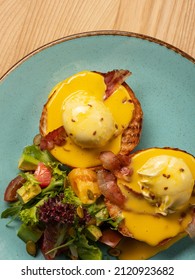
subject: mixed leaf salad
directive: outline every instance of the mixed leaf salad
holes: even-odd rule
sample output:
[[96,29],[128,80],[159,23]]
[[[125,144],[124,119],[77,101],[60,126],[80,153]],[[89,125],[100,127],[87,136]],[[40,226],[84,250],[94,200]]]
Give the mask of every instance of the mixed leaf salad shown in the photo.
[[88,193],[90,203],[84,204],[72,188],[67,174],[72,171],[69,167],[62,164],[58,161],[46,150],[41,150],[35,140],[32,145],[25,147],[19,160],[19,174],[11,181],[7,187],[4,195],[4,199],[8,204],[7,209],[2,212],[1,218],[9,218],[8,225],[16,218],[21,222],[17,234],[25,243],[27,252],[32,256],[36,256],[38,250],[40,249],[46,259],[54,259],[59,255],[63,254],[70,259],[93,259],[97,260],[102,259],[102,253],[99,244],[103,243],[109,245],[108,247],[110,254],[115,256],[119,253],[115,247],[121,239],[121,235],[117,231],[118,224],[122,221],[120,217],[114,222],[110,217],[101,194],[96,200],[92,188]]

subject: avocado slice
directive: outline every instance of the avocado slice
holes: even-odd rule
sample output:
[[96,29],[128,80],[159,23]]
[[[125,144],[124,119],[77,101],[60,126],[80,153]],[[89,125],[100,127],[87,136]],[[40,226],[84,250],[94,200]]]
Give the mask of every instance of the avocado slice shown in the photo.
[[17,236],[21,239],[26,243],[29,241],[32,241],[36,243],[41,237],[43,232],[39,228],[35,227],[28,226],[24,224],[21,224],[21,225],[17,233]]
[[47,164],[50,162],[55,161],[55,160],[51,154],[47,151],[46,150],[42,151],[39,147],[35,145],[30,145],[32,146],[26,146],[23,150],[22,154],[19,160],[18,167],[19,169],[24,171],[35,170],[39,162],[43,162],[43,163]]
[[102,232],[101,232],[100,228],[94,225],[88,225],[85,230],[85,233],[88,238],[94,241],[96,241],[102,236]]
[[17,190],[17,195],[20,201],[25,204],[26,203],[28,202],[40,193],[41,193],[42,189],[41,188],[38,184],[32,184],[27,185],[24,185],[20,188]]
[[36,170],[37,166],[39,162],[40,161],[31,156],[26,154],[22,154],[22,155],[19,160],[18,167],[20,170],[27,171],[32,170]]

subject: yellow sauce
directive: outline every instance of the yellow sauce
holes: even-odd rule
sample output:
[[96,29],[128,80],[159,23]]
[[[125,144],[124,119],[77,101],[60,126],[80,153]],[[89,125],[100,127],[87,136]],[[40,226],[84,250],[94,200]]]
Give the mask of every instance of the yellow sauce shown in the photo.
[[175,237],[179,233],[183,232],[192,219],[192,217],[190,213],[185,214],[187,215],[182,220],[180,223],[181,217],[181,213],[179,212],[165,216],[159,215],[157,216],[145,214],[141,214],[134,212],[126,211],[122,211],[125,221],[125,225],[129,230],[132,234],[135,239],[145,242],[150,245],[155,246],[157,245],[165,239]]
[[171,240],[160,246],[153,246],[149,245],[146,243],[130,238],[124,238],[117,247],[121,252],[120,256],[119,257],[120,260],[143,260],[148,259],[164,250],[168,249],[173,244],[178,241],[186,235],[187,234],[179,234],[179,235],[171,239]]

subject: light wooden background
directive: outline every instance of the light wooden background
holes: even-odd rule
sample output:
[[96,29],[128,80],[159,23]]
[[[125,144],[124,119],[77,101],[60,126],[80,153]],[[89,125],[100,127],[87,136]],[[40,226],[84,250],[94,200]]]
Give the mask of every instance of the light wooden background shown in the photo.
[[175,46],[195,58],[195,0],[0,0],[0,77],[7,72],[9,68],[26,55],[41,46],[54,40],[73,34],[87,31],[106,30],[114,30],[129,31],[148,35],[157,38]]

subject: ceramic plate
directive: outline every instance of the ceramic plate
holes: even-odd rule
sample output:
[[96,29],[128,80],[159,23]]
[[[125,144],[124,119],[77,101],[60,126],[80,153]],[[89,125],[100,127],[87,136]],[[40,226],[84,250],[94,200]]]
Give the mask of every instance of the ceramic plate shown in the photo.
[[[0,85],[0,130],[1,134],[0,141],[0,211],[4,210],[6,206],[3,200],[4,189],[12,178],[17,175],[17,163],[24,146],[31,144],[34,135],[38,133],[39,120],[43,105],[47,98],[48,94],[55,84],[69,76],[81,70],[94,70],[104,72],[114,69],[129,69],[133,74],[127,79],[127,83],[131,86],[142,105],[144,116],[142,137],[138,149],[157,146],[162,147],[166,146],[175,147],[185,150],[195,155],[195,112],[194,108],[195,102],[195,67],[193,58],[173,47],[155,39],[136,34],[124,32],[107,32],[98,32],[79,34],[61,39],[45,46],[32,53],[19,62],[2,77]],[[3,219],[0,222],[0,259],[32,259],[25,251],[24,243],[16,236],[17,224],[13,223],[6,227],[7,220]],[[167,250],[157,255],[152,259],[195,259],[195,244],[189,238],[185,238]],[[42,259],[41,253],[37,258]]]

